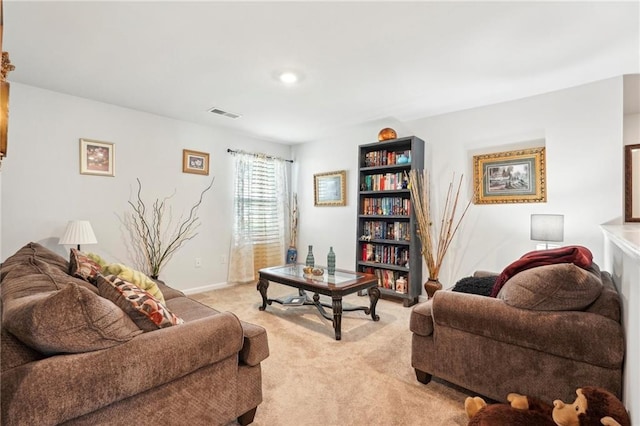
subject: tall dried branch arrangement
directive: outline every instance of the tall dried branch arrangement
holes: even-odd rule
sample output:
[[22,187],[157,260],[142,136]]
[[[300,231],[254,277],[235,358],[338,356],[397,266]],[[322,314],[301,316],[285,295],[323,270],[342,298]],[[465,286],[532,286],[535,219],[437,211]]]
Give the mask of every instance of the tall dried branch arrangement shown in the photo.
[[418,227],[418,231],[422,246],[422,255],[427,265],[429,273],[429,279],[434,280],[438,279],[441,266],[448,249],[471,203],[470,199],[458,219],[456,216],[463,177],[461,174],[455,193],[454,192],[455,173],[449,185],[438,233],[434,229],[430,198],[429,181],[427,172],[413,169],[409,173],[409,183],[413,210],[415,214]]
[[162,269],[172,257],[174,253],[188,241],[194,238],[197,234],[196,230],[200,225],[198,210],[202,203],[204,194],[212,187],[214,180],[201,192],[198,200],[190,209],[187,217],[181,216],[177,223],[173,224],[172,210],[168,203],[175,193],[162,199],[156,199],[149,209],[142,197],[142,186],[139,178],[137,179],[138,187],[136,195],[136,200],[128,202],[132,209],[127,221],[132,238],[134,247],[139,253],[144,261],[146,269],[145,273],[153,277],[157,277]]
[[297,242],[298,224],[298,210],[297,193],[293,193],[292,197],[292,201],[290,209],[290,216],[289,220],[290,230],[290,240],[289,247],[296,247]]

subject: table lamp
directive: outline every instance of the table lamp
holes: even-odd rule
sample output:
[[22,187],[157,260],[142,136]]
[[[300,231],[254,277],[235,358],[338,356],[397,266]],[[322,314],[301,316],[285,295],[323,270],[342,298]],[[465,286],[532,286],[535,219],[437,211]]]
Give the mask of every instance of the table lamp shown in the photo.
[[[543,241],[545,244],[545,249],[549,249],[549,242],[562,242],[564,238],[564,215],[554,214],[531,214],[531,226],[530,239],[536,241]],[[560,246],[552,244],[552,249]]]
[[83,220],[74,220],[68,222],[66,229],[63,235],[59,240],[59,244],[77,245],[77,249],[80,250],[80,244],[96,244],[97,240],[89,221]]

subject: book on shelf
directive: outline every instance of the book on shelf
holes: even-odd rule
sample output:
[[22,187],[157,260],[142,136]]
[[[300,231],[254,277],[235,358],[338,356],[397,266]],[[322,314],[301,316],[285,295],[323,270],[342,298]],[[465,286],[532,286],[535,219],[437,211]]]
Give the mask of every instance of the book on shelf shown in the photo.
[[364,240],[379,239],[401,241],[410,241],[411,237],[410,232],[410,225],[408,221],[403,222],[399,221],[390,222],[386,221],[364,221],[363,225],[362,234]]
[[361,270],[366,273],[373,274],[377,277],[378,283],[378,287],[404,294],[408,294],[408,276],[399,272],[385,269],[368,267],[365,267]]
[[397,150],[393,151],[389,150],[380,150],[378,151],[370,151],[365,154],[364,163],[364,167],[373,167],[389,165],[409,164],[411,160],[411,150]]
[[362,200],[362,215],[383,215],[388,216],[395,215],[406,216],[410,215],[411,209],[411,201],[409,198],[399,197],[367,197]]
[[406,247],[394,245],[386,245],[370,243],[363,243],[361,250],[362,253],[361,260],[367,262],[372,262],[404,267],[407,267],[409,259],[409,249]]
[[368,191],[376,191],[393,190],[406,189],[408,182],[403,172],[396,172],[398,173],[371,174],[363,176],[361,184],[361,190]]

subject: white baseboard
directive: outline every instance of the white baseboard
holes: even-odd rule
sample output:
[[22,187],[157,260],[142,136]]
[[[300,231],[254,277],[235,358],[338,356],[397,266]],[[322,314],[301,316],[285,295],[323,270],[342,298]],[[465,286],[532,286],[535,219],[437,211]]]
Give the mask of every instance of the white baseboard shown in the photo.
[[186,295],[188,295],[200,293],[212,290],[220,289],[230,287],[234,286],[233,285],[226,282],[221,282],[223,283],[219,283],[208,285],[197,287],[181,290]]

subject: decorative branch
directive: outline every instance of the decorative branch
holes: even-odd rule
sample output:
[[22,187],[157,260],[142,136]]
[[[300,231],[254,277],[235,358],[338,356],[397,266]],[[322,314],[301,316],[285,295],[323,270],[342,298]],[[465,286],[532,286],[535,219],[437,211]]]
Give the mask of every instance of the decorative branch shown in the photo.
[[289,222],[290,228],[290,242],[289,247],[296,247],[297,242],[298,222],[298,212],[297,193],[293,193],[292,198],[292,204],[290,210],[290,218]]
[[428,174],[424,171],[420,172],[414,169],[409,171],[409,179],[411,198],[418,228],[418,234],[422,244],[421,252],[429,272],[429,279],[437,281],[444,258],[455,235],[472,201],[468,201],[460,216],[456,220],[456,215],[463,177],[461,174],[455,193],[453,192],[455,179],[455,173],[448,188],[444,206],[443,215],[440,221],[439,231],[435,243],[432,218]]
[[172,257],[174,253],[188,241],[198,235],[196,231],[200,224],[197,214],[199,208],[202,203],[204,194],[212,187],[215,177],[210,183],[200,194],[198,201],[190,208],[189,215],[185,218],[180,217],[179,222],[173,227],[172,212],[171,207],[167,205],[167,201],[173,197],[176,192],[162,199],[156,199],[151,206],[151,210],[147,212],[147,205],[142,198],[142,186],[139,178],[137,178],[138,188],[135,201],[127,201],[133,211],[128,217],[130,221],[126,222],[130,229],[134,247],[139,251],[145,263],[146,273],[151,276],[157,278],[161,270]]

